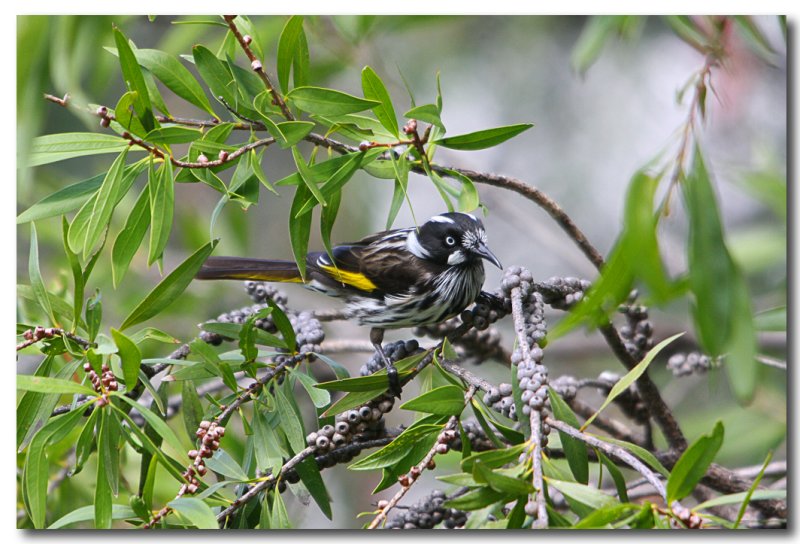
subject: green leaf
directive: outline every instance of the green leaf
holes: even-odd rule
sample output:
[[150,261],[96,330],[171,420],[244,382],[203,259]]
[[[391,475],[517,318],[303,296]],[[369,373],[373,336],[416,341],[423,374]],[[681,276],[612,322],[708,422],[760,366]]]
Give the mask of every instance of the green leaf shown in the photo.
[[303,16],[292,16],[287,21],[280,35],[278,45],[276,62],[279,85],[285,94],[290,91],[289,78],[292,65],[294,64],[296,74],[298,70],[297,59],[297,53],[300,40],[304,33],[303,28]]
[[658,219],[659,215],[654,211],[653,204],[654,195],[660,181],[660,177],[652,177],[639,170],[634,176],[630,183],[626,199],[623,249],[635,275],[643,280],[652,293],[655,302],[664,302],[670,297],[672,289],[660,255],[657,234]]
[[[327,202],[317,186],[309,169],[308,165],[299,150],[295,145],[292,149],[292,154],[299,174],[308,189],[314,197],[323,207],[327,205]],[[296,218],[302,211],[301,210],[291,217]]]
[[757,331],[777,331],[782,332],[787,330],[787,306],[781,306],[759,312],[754,315],[754,324]]
[[136,105],[138,93],[135,91],[129,91],[121,96],[114,108],[115,119],[112,126],[118,131],[124,130],[142,138],[149,132],[144,126],[139,118],[136,114],[137,110]]
[[315,125],[313,122],[305,121],[288,121],[275,124],[278,129],[283,139],[279,144],[282,148],[287,148],[295,145],[302,140],[314,129]]
[[757,488],[772,458],[772,451],[769,451],[764,461],[760,470],[749,489],[741,505],[733,528],[737,529],[739,526],[753,495]]
[[440,117],[441,113],[439,108],[434,104],[426,104],[419,106],[413,107],[404,114],[404,117],[408,119],[415,119],[438,127],[443,130],[445,130],[444,124],[442,122]]
[[330,504],[330,497],[325,486],[316,462],[313,456],[309,456],[296,466],[296,470],[302,481],[317,504],[323,513],[329,520],[332,519],[332,512]]
[[194,437],[196,431],[199,427],[199,423],[203,420],[204,412],[203,407],[196,389],[195,384],[189,381],[184,381],[181,386],[182,417],[188,437]]
[[336,262],[333,258],[333,245],[331,241],[332,230],[339,210],[343,192],[339,191],[329,195],[327,203],[328,205],[322,208],[320,222],[320,236],[324,247],[331,258],[331,262]]
[[580,428],[581,431],[587,428],[592,423],[599,413],[612,403],[614,399],[631,386],[638,378],[644,374],[650,364],[655,358],[665,347],[685,333],[679,333],[662,341],[652,348],[642,360],[612,387],[607,397],[601,406]]
[[86,236],[83,242],[82,250],[85,259],[93,251],[98,241],[109,224],[112,214],[117,204],[124,194],[122,191],[125,185],[123,182],[125,162],[128,153],[127,148],[117,157],[111,166],[96,196],[91,215],[86,228]]
[[129,90],[137,93],[135,104],[135,114],[142,124],[146,131],[152,130],[159,125],[153,116],[151,104],[147,87],[141,70],[131,47],[127,39],[115,25],[114,30],[114,36],[123,76]]
[[271,528],[278,529],[291,529],[291,525],[286,508],[280,493],[273,493],[273,504],[271,516],[272,520]]
[[599,56],[606,43],[619,25],[618,21],[621,16],[607,16],[595,15],[589,17],[571,53],[571,64],[574,70],[582,74],[586,72],[596,60]]
[[88,299],[85,310],[85,319],[87,326],[87,331],[89,335],[89,340],[93,342],[97,336],[100,326],[102,318],[102,300],[100,291],[97,289],[94,295]]
[[248,481],[249,477],[239,464],[223,449],[218,449],[211,458],[205,460],[209,469],[222,475],[229,479],[241,481]]
[[558,490],[566,496],[593,509],[599,509],[608,507],[619,503],[616,499],[594,487],[582,484],[554,479],[549,477],[544,477],[547,484]]
[[774,489],[759,489],[755,490],[750,490],[728,495],[723,495],[703,502],[692,508],[693,511],[699,511],[718,506],[732,505],[739,504],[744,504],[749,495],[750,501],[785,499],[787,495],[787,490]]
[[77,157],[109,153],[119,153],[128,148],[128,140],[114,135],[94,133],[73,132],[69,133],[51,134],[37,137],[33,139],[29,156],[25,165],[29,167],[42,165]]
[[519,477],[512,477],[504,474],[499,471],[488,468],[485,464],[478,460],[473,464],[473,474],[477,482],[488,484],[492,489],[505,494],[509,497],[522,495],[526,495],[534,491],[531,481],[523,479]]
[[449,416],[460,414],[463,410],[465,405],[464,396],[464,392],[462,388],[454,385],[445,385],[431,390],[414,399],[408,401],[399,407],[402,409]]
[[[46,528],[51,529],[62,529],[72,524],[87,521],[94,520],[94,505],[88,505],[76,509],[63,516]],[[118,504],[112,504],[111,520],[120,520],[136,518],[137,516],[133,509],[129,506]]]
[[472,180],[466,176],[455,170],[447,169],[446,172],[462,183],[462,190],[458,197],[458,201],[459,211],[467,213],[477,209],[480,204],[480,200],[478,192]]
[[472,474],[475,462],[481,461],[487,467],[491,469],[499,468],[509,463],[518,461],[519,456],[525,448],[525,444],[519,444],[519,445],[503,449],[492,450],[476,453],[461,461],[461,470]]
[[232,86],[233,81],[233,77],[226,63],[216,57],[212,52],[202,45],[195,45],[192,50],[196,68],[201,76],[208,86],[215,97],[222,97],[226,102],[232,106],[236,106],[238,101]]
[[124,378],[127,391],[131,391],[136,385],[138,378],[142,360],[141,352],[135,343],[122,333],[111,327],[111,335],[118,349],[118,354],[121,360]]
[[216,516],[211,508],[202,500],[192,497],[180,497],[169,502],[167,505],[184,518],[193,526],[199,529],[219,529],[219,525],[216,519]]
[[[589,472],[588,451],[585,443],[578,440],[562,432],[559,432],[559,437],[572,474],[579,483],[587,484],[589,479]],[[555,418],[577,429],[580,427],[577,418],[567,403],[550,387],[548,387],[548,395],[553,413]]]
[[138,411],[147,423],[160,436],[172,447],[177,451],[182,452],[185,448],[173,430],[168,426],[166,422],[148,408],[122,394],[114,393],[114,397],[123,401]]
[[217,244],[216,239],[201,247],[190,256],[156,286],[130,313],[119,328],[122,330],[151,318],[175,301],[191,282],[195,275]]
[[304,184],[297,187],[290,211],[289,218],[289,229],[291,245],[295,261],[302,279],[305,281],[306,266],[306,258],[311,228],[312,214],[307,214],[297,217],[297,215],[307,198],[311,196],[308,186]]
[[379,101],[363,99],[337,90],[311,86],[295,87],[285,98],[301,110],[320,115],[339,115],[358,112],[381,105]]
[[602,465],[606,468],[614,482],[620,502],[627,502],[629,501],[627,493],[627,485],[624,477],[620,469],[615,465],[613,461],[606,456],[603,452],[596,448],[595,447],[595,452]]
[[78,328],[81,322],[81,315],[83,304],[85,281],[84,274],[79,261],[78,255],[71,250],[68,241],[69,224],[65,216],[62,216],[62,242],[72,273],[74,286],[73,297],[73,313],[72,324],[70,329],[73,333]]
[[705,165],[699,146],[695,151],[691,172],[682,184],[683,194],[689,217],[688,262],[690,291],[694,294],[693,317],[698,337],[705,352],[714,356],[726,354],[730,357],[725,366],[733,390],[740,402],[747,402],[752,398],[756,384],[757,371],[755,335],[748,290],[742,272],[733,260],[725,243],[723,230],[709,173]]
[[329,405],[331,401],[330,393],[316,388],[317,383],[315,379],[311,376],[302,372],[291,369],[290,373],[296,377],[308,394],[310,399],[316,408],[320,409]]
[[112,281],[115,289],[120,285],[136,252],[141,244],[150,222],[150,208],[149,184],[143,188],[126,220],[125,224],[117,236],[112,249]]
[[426,437],[433,435],[437,435],[442,429],[442,425],[429,424],[413,426],[405,430],[393,441],[379,450],[355,462],[347,467],[351,470],[372,470],[378,468],[382,468],[391,466],[408,454],[409,448]]
[[178,59],[162,51],[151,49],[137,49],[134,53],[139,64],[147,69],[171,91],[181,98],[205,111],[214,117],[218,119],[202,88],[186,67],[182,65]]
[[95,395],[95,391],[89,387],[70,380],[53,378],[44,376],[35,376],[18,374],[16,378],[16,390],[30,391],[42,393],[77,394],[82,394],[91,396]]
[[577,529],[602,529],[611,528],[610,524],[631,513],[640,511],[643,506],[636,504],[614,504],[594,510],[573,526]]
[[637,445],[626,441],[620,440],[605,436],[599,437],[604,441],[623,447],[646,463],[652,468],[659,472],[663,477],[668,477],[669,472],[651,452]]
[[41,274],[39,265],[38,246],[37,234],[35,225],[32,221],[31,229],[28,271],[32,289],[39,305],[49,317],[51,324],[58,326],[58,322],[55,317]]
[[468,511],[478,510],[490,505],[501,502],[507,497],[507,493],[502,493],[489,487],[483,487],[473,490],[453,499],[447,500],[444,504],[445,507]]
[[722,445],[724,437],[724,427],[718,420],[710,435],[703,435],[691,444],[684,452],[675,464],[668,478],[666,488],[668,505],[676,500],[680,500],[689,495],[705,474]]
[[203,134],[202,130],[181,126],[164,126],[153,130],[147,133],[144,140],[150,143],[169,144],[177,144],[190,143],[201,138]]
[[47,509],[46,505],[49,474],[49,464],[46,452],[46,447],[63,439],[74,427],[83,416],[83,410],[73,410],[63,415],[50,419],[34,436],[29,445],[22,477],[22,494],[25,501],[25,507],[35,528],[39,529],[44,527]]
[[391,98],[383,82],[374,70],[371,67],[367,66],[362,69],[361,77],[363,94],[366,99],[375,100],[381,104],[372,108],[376,117],[387,130],[394,136],[399,137],[399,129],[395,112],[391,100]]
[[[344,155],[348,160],[326,180],[319,190],[322,198],[330,198],[340,192],[345,183],[351,179],[353,175],[361,165],[364,158],[364,153],[353,153],[348,155]],[[298,212],[296,216],[302,216],[312,210],[315,205],[315,199],[307,198],[305,202]],[[315,176],[311,169],[303,173],[309,178],[313,180]],[[311,185],[315,182],[310,181]],[[326,210],[323,209],[323,215]]]
[[152,265],[155,261],[162,257],[165,248],[167,244],[172,226],[174,207],[174,184],[172,162],[166,160],[155,173],[151,165],[151,174],[148,180],[151,216],[150,227],[150,235],[148,259],[148,265]]
[[[277,408],[281,423],[281,427],[284,431],[291,447],[293,451],[299,452],[305,448],[306,444],[302,420],[292,406],[283,386],[275,388]],[[289,382],[285,380],[284,384]],[[290,390],[287,394],[291,394]]]
[[102,184],[105,174],[101,174],[86,180],[70,185],[51,194],[36,203],[17,216],[16,224],[20,224],[64,214],[81,206]]
[[749,48],[765,62],[777,67],[778,56],[766,37],[755,23],[753,17],[744,15],[732,16],[740,30],[740,34],[744,39]]
[[112,520],[111,516],[113,500],[112,497],[112,491],[107,474],[107,466],[108,460],[104,450],[110,447],[108,439],[108,410],[103,410],[99,416],[97,441],[98,445],[98,457],[96,473],[96,483],[94,495],[94,523],[96,529],[110,529]]
[[532,127],[534,124],[523,123],[478,131],[462,135],[447,137],[431,142],[454,150],[480,150],[495,146],[519,134]]

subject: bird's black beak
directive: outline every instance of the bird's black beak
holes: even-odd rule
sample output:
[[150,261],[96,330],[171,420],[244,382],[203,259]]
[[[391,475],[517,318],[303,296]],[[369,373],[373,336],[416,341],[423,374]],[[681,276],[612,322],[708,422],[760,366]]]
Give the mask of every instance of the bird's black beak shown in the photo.
[[499,260],[492,252],[483,242],[479,242],[476,246],[472,248],[472,252],[476,254],[490,262],[502,270],[502,266]]

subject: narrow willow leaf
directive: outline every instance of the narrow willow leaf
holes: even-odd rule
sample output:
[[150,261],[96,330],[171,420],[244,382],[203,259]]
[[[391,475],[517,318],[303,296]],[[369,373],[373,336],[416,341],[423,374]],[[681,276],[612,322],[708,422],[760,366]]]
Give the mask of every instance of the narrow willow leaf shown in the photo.
[[31,226],[30,244],[28,270],[32,288],[37,302],[49,319],[51,324],[58,326],[58,322],[55,317],[50,301],[49,297],[42,278],[39,265],[38,244],[37,234],[35,225],[32,221]]
[[289,229],[291,245],[295,261],[301,276],[305,281],[306,267],[306,258],[311,228],[312,214],[301,215],[298,219],[297,215],[308,197],[312,196],[307,185],[304,184],[297,187],[290,211],[289,218]]
[[758,490],[753,490],[751,495],[750,490],[728,495],[723,495],[703,502],[694,507],[693,510],[698,511],[718,506],[739,504],[743,504],[748,495],[750,495],[750,501],[785,499],[787,495],[787,490],[771,489],[762,489]]
[[438,127],[444,130],[445,128],[440,116],[441,114],[440,110],[435,104],[424,104],[426,105],[416,106],[404,113],[404,117],[408,119],[415,119]]
[[447,173],[462,183],[462,189],[458,196],[458,201],[459,211],[467,213],[477,209],[480,204],[480,198],[476,187],[472,180],[468,177],[455,170],[448,169]]
[[331,259],[331,262],[336,262],[333,258],[333,248],[331,240],[332,229],[339,211],[342,195],[341,191],[332,193],[328,198],[328,205],[322,208],[320,223],[320,234],[323,245]]
[[613,497],[594,487],[582,484],[545,477],[547,484],[558,490],[566,496],[593,509],[599,509],[618,504],[618,501]]
[[127,391],[131,391],[136,385],[138,378],[142,360],[141,352],[135,343],[122,333],[115,329],[111,328],[112,337],[118,349],[118,354],[121,360],[124,378]]
[[72,272],[74,288],[73,293],[73,316],[70,331],[74,333],[80,325],[84,294],[85,280],[82,268],[77,254],[71,250],[68,240],[69,223],[64,215],[62,218],[62,243]]
[[683,453],[674,466],[667,480],[667,503],[671,504],[674,500],[680,500],[688,496],[703,477],[722,445],[724,438],[724,426],[718,421],[710,435],[703,435],[690,445]]
[[621,471],[612,460],[607,457],[603,452],[596,448],[595,449],[595,453],[602,464],[607,470],[612,477],[616,487],[619,500],[624,503],[629,501],[627,493],[627,485],[624,477]]
[[[299,174],[308,189],[314,197],[323,207],[327,205],[325,198],[320,191],[315,182],[311,173],[310,173],[308,165],[299,150],[295,145],[292,149],[292,154]],[[296,215],[291,216],[296,218]]]
[[479,150],[488,148],[500,144],[532,127],[534,124],[527,123],[523,123],[478,131],[462,135],[446,137],[433,141],[432,143],[456,150]]
[[506,475],[497,470],[488,469],[482,462],[478,461],[473,464],[473,474],[477,482],[487,484],[492,488],[499,492],[504,493],[512,497],[522,495],[526,495],[533,492],[533,487],[530,481],[519,478]]
[[290,405],[290,401],[282,386],[275,389],[278,413],[280,417],[281,427],[284,431],[291,447],[293,451],[300,451],[306,447],[302,421]]
[[291,374],[296,377],[308,394],[315,407],[319,409],[324,408],[330,404],[331,398],[329,391],[321,390],[316,388],[317,382],[312,376],[296,370],[290,370]]
[[769,451],[764,461],[760,470],[746,494],[738,512],[734,525],[734,529],[738,528],[750,502],[772,458],[772,451]]
[[23,490],[22,494],[25,501],[25,506],[35,528],[39,529],[44,527],[46,514],[47,489],[49,477],[49,464],[46,452],[46,447],[63,439],[74,427],[83,416],[82,410],[72,410],[66,414],[50,419],[36,434],[31,441],[26,455],[22,478]]
[[25,164],[29,167],[47,164],[67,159],[98,154],[113,153],[120,153],[129,147],[127,140],[118,136],[106,134],[73,132],[69,133],[51,134],[37,137],[33,139],[29,156]]
[[363,94],[365,98],[378,101],[380,105],[373,107],[372,110],[376,117],[389,132],[396,137],[399,137],[399,129],[395,112],[391,100],[391,98],[383,82],[374,70],[367,65],[362,71],[361,76]]
[[242,481],[248,481],[249,477],[239,464],[223,449],[218,449],[212,457],[206,460],[208,468],[230,479]]
[[219,525],[216,519],[216,516],[213,511],[204,501],[194,497],[181,497],[171,501],[166,505],[170,507],[182,517],[188,520],[189,524],[199,529],[219,529]]
[[361,470],[370,470],[387,467],[392,465],[407,455],[410,447],[427,436],[432,435],[438,435],[442,428],[442,425],[426,424],[428,425],[419,425],[406,429],[394,440],[389,444],[354,463],[348,466],[348,469],[356,471]]
[[90,218],[86,230],[86,236],[82,247],[84,258],[88,257],[95,247],[103,232],[107,228],[116,205],[122,197],[124,167],[128,152],[126,148],[115,160],[111,166],[97,194]]
[[313,457],[307,457],[295,468],[302,482],[306,487],[323,513],[329,520],[332,519],[332,512],[330,503],[331,499],[328,493],[316,462]]
[[[572,474],[579,483],[587,484],[589,479],[589,468],[588,451],[585,443],[574,438],[565,433],[559,432],[559,437]],[[577,418],[567,403],[550,387],[548,387],[548,394],[553,412],[555,418],[577,429],[580,427]]]
[[273,503],[271,515],[271,528],[278,529],[291,529],[291,525],[285,505],[282,498],[281,494],[276,492],[277,493],[273,493]]
[[146,134],[144,140],[150,143],[167,144],[177,144],[190,143],[201,138],[203,134],[202,130],[181,126],[166,126],[154,129]]
[[19,374],[16,378],[16,389],[26,391],[30,391],[42,393],[77,394],[82,394],[92,396],[96,392],[91,388],[73,381],[42,376],[23,375]]
[[126,220],[125,224],[117,236],[112,249],[112,281],[115,289],[120,285],[134,256],[141,244],[150,222],[150,209],[149,184],[143,188]]
[[117,130],[124,130],[133,134],[143,139],[149,133],[136,113],[138,92],[134,91],[129,91],[121,96],[114,108],[115,119],[112,126],[119,127]]
[[298,108],[309,113],[324,115],[339,115],[363,111],[380,105],[379,101],[363,99],[337,90],[318,87],[305,86],[295,88],[287,94],[287,99]]
[[121,325],[119,330],[123,330],[131,326],[147,320],[158,314],[165,308],[174,302],[191,282],[197,272],[216,246],[218,241],[214,240],[204,245],[191,255],[172,272],[159,283],[130,313]]
[[599,56],[608,40],[613,34],[615,29],[618,25],[619,16],[611,16],[595,15],[588,18],[577,41],[572,50],[571,57],[571,64],[574,70],[583,75],[591,66]]
[[114,394],[115,397],[125,402],[137,411],[153,429],[160,436],[171,446],[177,451],[180,452],[184,450],[183,445],[172,429],[168,426],[166,422],[153,412],[139,403],[122,394]]
[[22,224],[31,221],[61,215],[78,208],[93,194],[99,189],[106,174],[100,174],[93,177],[71,185],[57,191],[42,199],[24,211],[17,217],[16,224]]
[[102,449],[110,447],[107,437],[108,429],[108,410],[101,410],[98,423],[98,457],[96,473],[94,499],[94,521],[96,529],[110,529],[112,520],[111,516],[113,500],[112,497],[112,490],[106,473],[107,457]]
[[499,492],[489,487],[481,487],[470,491],[453,499],[447,500],[444,504],[444,506],[461,510],[470,511],[475,511],[493,504],[498,503],[508,495],[508,494]]
[[174,189],[173,170],[171,161],[165,161],[155,174],[148,182],[149,188],[151,218],[150,225],[150,238],[148,258],[148,265],[152,265],[156,260],[160,259],[167,244],[172,226],[174,209]]
[[195,436],[195,432],[199,427],[199,423],[203,420],[204,412],[200,398],[197,392],[195,384],[190,381],[183,381],[181,388],[182,412],[183,420],[187,434],[191,438]]
[[400,406],[401,409],[448,416],[457,415],[463,411],[465,405],[464,396],[464,390],[460,387],[453,385],[445,385],[431,390],[407,402]]
[[276,60],[277,66],[278,81],[280,86],[284,93],[289,93],[289,77],[292,66],[295,62],[295,56],[300,38],[303,33],[303,16],[292,16],[287,21],[281,33],[278,43],[277,56]]
[[197,45],[193,47],[193,56],[197,70],[210,89],[215,97],[221,97],[229,104],[234,106],[237,102],[236,97],[230,85],[232,81],[232,75],[229,70],[226,63],[216,57],[212,52],[202,45]]
[[650,364],[655,358],[665,347],[685,333],[679,333],[660,342],[650,350],[644,358],[612,387],[607,397],[599,409],[581,426],[580,430],[584,430],[592,423],[599,413],[612,403],[614,399],[633,384],[638,378],[644,374]]
[[205,111],[214,117],[218,119],[202,88],[186,67],[182,65],[178,59],[162,51],[151,49],[137,49],[134,53],[138,62],[147,69],[169,89],[179,97]]
[[[74,510],[63,516],[46,528],[51,529],[63,529],[72,524],[87,521],[94,520],[94,505],[88,505]],[[124,520],[136,518],[137,516],[133,509],[129,506],[118,504],[112,504],[111,520]]]
[[[348,160],[326,180],[319,189],[322,198],[327,199],[340,192],[342,188],[352,177],[361,165],[364,158],[363,153],[355,153],[343,156],[350,160]],[[312,210],[315,205],[315,201],[309,197],[297,213],[296,217],[306,214]],[[308,170],[305,174],[313,179],[315,177],[312,171]]]
[[147,131],[153,130],[158,124],[153,115],[152,111],[152,107],[149,95],[141,70],[131,47],[127,39],[117,27],[114,27],[114,36],[123,76],[129,89],[137,93],[137,98],[135,103],[136,115],[146,130]]

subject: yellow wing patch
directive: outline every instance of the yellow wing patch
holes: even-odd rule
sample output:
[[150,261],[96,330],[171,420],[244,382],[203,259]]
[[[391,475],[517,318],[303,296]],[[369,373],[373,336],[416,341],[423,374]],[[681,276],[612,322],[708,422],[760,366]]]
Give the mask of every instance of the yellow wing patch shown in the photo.
[[321,268],[332,278],[344,284],[350,285],[360,290],[368,292],[374,291],[378,287],[363,274],[359,272],[349,272],[333,266],[320,265]]

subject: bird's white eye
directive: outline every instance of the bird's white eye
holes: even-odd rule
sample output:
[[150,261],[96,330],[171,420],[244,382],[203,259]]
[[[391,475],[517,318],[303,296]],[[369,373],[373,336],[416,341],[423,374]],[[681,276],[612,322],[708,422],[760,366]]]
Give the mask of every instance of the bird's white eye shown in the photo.
[[456,243],[455,239],[451,236],[448,236],[445,240],[446,245],[450,246],[454,246]]

